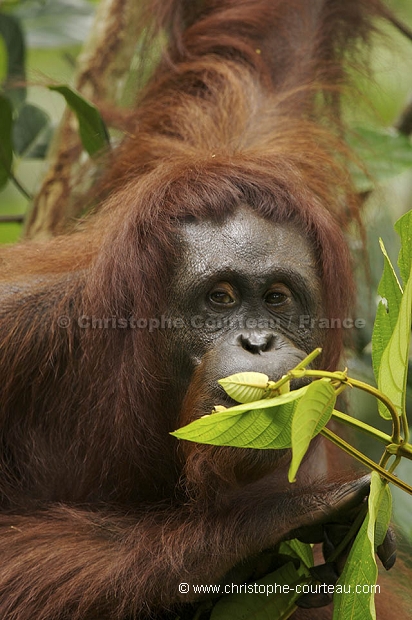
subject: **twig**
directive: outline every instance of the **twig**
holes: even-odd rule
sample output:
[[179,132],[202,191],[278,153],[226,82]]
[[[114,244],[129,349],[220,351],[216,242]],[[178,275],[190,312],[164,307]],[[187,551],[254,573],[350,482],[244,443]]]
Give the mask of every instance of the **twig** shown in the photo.
[[347,453],[372,470],[378,472],[379,475],[408,493],[412,495],[412,487],[403,481],[399,479],[393,474],[383,468],[331,431],[325,427],[320,432],[320,434],[328,439]]

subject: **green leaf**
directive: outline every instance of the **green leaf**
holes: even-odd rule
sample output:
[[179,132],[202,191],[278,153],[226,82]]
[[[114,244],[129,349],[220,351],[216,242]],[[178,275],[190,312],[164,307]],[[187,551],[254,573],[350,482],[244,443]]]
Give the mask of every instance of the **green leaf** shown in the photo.
[[378,572],[375,557],[375,540],[374,535],[379,506],[383,497],[386,493],[385,487],[387,487],[376,472],[372,472],[370,493],[368,503],[368,512],[353,545],[343,571],[335,587],[333,620],[341,620],[347,618],[351,620],[376,620],[373,588],[369,588],[370,592],[356,592],[356,586],[372,586],[376,584]]
[[[375,529],[375,548],[382,544],[384,540],[391,521],[392,513],[392,495],[388,484],[384,484],[381,494],[377,514]],[[376,471],[374,475],[378,475]]]
[[[276,397],[255,402],[238,405],[225,410],[204,416],[170,434],[180,439],[213,445],[263,449],[285,449],[291,447],[291,438],[292,422],[297,403],[307,391],[312,384]],[[312,438],[318,434],[325,424],[322,416],[314,427]],[[333,411],[333,402],[331,408]]]
[[372,585],[376,582],[377,574],[377,568],[375,559],[373,542],[368,538],[368,524],[369,518],[367,517],[364,521],[359,531],[345,565],[344,570],[335,587],[333,620],[341,620],[347,618],[353,620],[376,620],[375,606],[374,601],[371,595],[367,593],[356,593],[356,585]]
[[7,79],[13,78],[24,79],[25,75],[25,45],[23,32],[19,21],[15,16],[2,13],[0,13],[0,35],[4,41],[7,49],[8,57]]
[[79,125],[79,132],[83,147],[90,156],[93,156],[100,151],[110,146],[110,139],[104,122],[96,106],[92,104],[85,99],[77,92],[69,87],[64,85],[58,86],[50,86],[49,89],[58,92],[63,95],[67,103],[76,115]]
[[12,107],[10,101],[0,92],[0,188],[4,186],[8,181],[12,166],[13,159],[12,142]]
[[[7,61],[8,59],[7,48],[3,38],[0,35],[0,84],[4,83],[7,77]],[[1,18],[1,13],[0,15],[0,20]]]
[[376,382],[378,384],[379,376],[379,371],[382,355],[391,338],[394,328],[391,323],[385,302],[379,301],[376,311],[372,334],[372,367]]
[[334,388],[329,380],[313,381],[309,386],[305,394],[298,402],[293,418],[291,430],[292,454],[292,459],[289,470],[288,477],[290,483],[296,481],[296,474],[309,446],[310,442],[314,436],[315,432],[319,432],[327,423],[331,417],[336,400],[336,394]]
[[[378,294],[388,302],[388,309],[392,310],[399,311],[399,308],[403,291],[393,266],[388,255],[382,239],[379,239],[380,246],[384,257],[384,269],[381,280],[378,286]],[[393,322],[394,325],[396,323],[396,319]],[[396,316],[397,312],[395,312]]]
[[[0,13],[0,36],[5,44],[7,61],[5,81],[9,83],[15,80],[24,83],[25,79],[25,64],[26,50],[24,37],[20,22],[15,16],[2,13]],[[23,85],[18,87],[8,89],[8,94],[10,99],[17,107],[25,100],[26,94],[26,89]]]
[[[412,312],[412,270],[404,290],[402,298],[397,321],[390,339],[381,357],[378,378],[378,387],[394,404],[399,414],[404,410],[405,402],[406,386],[408,366],[409,346]],[[386,408],[380,406],[379,410],[382,416],[386,419],[390,419],[390,415]]]
[[280,395],[290,392],[290,380],[287,381],[276,390],[279,394]]
[[381,239],[379,239],[380,245],[384,258],[384,268],[381,280],[378,286],[378,293],[387,303],[379,302],[374,325],[372,337],[372,363],[376,381],[378,382],[380,364],[383,353],[389,342],[397,322],[402,296],[402,290],[394,269]]
[[279,546],[279,553],[282,554],[291,556],[300,560],[305,567],[309,569],[309,568],[314,566],[314,562],[312,546],[308,544],[302,542],[297,539],[292,539],[287,541],[283,541]]
[[264,448],[283,449],[291,446],[290,434],[294,405],[294,401],[298,400],[305,393],[309,386],[305,386],[297,390],[272,398],[254,402],[237,405],[228,409],[204,416],[181,428],[171,433],[175,437],[186,440],[214,445],[226,445],[236,447]]
[[229,396],[236,401],[240,403],[248,403],[262,399],[267,391],[269,378],[267,375],[256,372],[245,372],[232,375],[218,381],[218,382]]
[[395,223],[395,229],[401,239],[401,248],[398,259],[398,262],[400,273],[404,283],[408,280],[412,265],[412,210],[410,210]]
[[14,150],[16,154],[22,157],[33,157],[36,152],[36,149],[41,139],[50,128],[50,120],[48,114],[36,106],[31,104],[25,104],[20,110],[13,126],[13,140]]
[[[385,181],[412,167],[412,145],[407,137],[394,130],[388,130],[364,128],[358,127],[352,135],[348,136],[348,142],[365,166],[370,177],[379,181]],[[357,166],[353,171],[353,178],[359,191],[368,191],[374,188],[373,181]]]
[[242,584],[243,592],[222,597],[215,606],[211,615],[211,620],[258,620],[280,620],[284,618],[288,618],[295,608],[294,604],[301,594],[300,590],[296,593],[296,585],[301,584],[306,584],[311,581],[303,566],[296,569],[293,563],[289,562],[274,572],[267,575],[256,583]]
[[233,413],[231,409],[203,417],[176,431],[171,434],[177,438],[211,445],[266,449],[282,449],[290,447],[290,431],[294,406],[294,402],[273,408],[262,409]]

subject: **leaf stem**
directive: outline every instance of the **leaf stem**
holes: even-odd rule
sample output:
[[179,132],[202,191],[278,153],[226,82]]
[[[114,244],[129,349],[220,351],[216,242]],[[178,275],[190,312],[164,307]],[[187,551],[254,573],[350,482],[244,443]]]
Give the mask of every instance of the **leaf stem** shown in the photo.
[[370,385],[361,381],[348,377],[348,384],[371,394],[374,396],[384,404],[388,410],[392,418],[393,428],[392,439],[393,443],[400,444],[401,442],[401,429],[399,417],[398,413],[395,408],[391,400],[387,398],[384,394],[377,389]]
[[324,436],[351,456],[372,470],[378,472],[381,477],[392,483],[412,495],[412,487],[411,487],[391,473],[387,471],[366,456],[327,428],[323,428],[319,433]]
[[370,436],[386,445],[393,444],[391,436],[369,425],[364,422],[360,421],[353,417],[336,410],[334,410],[332,414],[332,418],[338,421],[355,428]]
[[383,454],[379,462],[379,466],[383,468],[385,468],[388,462],[392,455],[386,450]]
[[323,349],[319,347],[315,349],[298,364],[292,369],[294,370],[298,370],[303,369],[307,366],[319,356]]
[[322,348],[319,347],[315,349],[308,355],[290,371],[286,374],[282,376],[277,382],[269,381],[269,385],[268,388],[270,392],[275,392],[286,383],[292,379],[294,371],[298,371],[299,376],[306,371],[306,366],[308,365],[321,354]]
[[344,413],[334,409],[332,414],[332,418],[337,421],[352,427],[383,443],[387,446],[392,445],[394,450],[389,452],[390,455],[404,456],[412,461],[412,445],[403,441],[399,444],[394,444],[391,436],[370,425]]
[[[317,370],[306,370],[304,371],[299,371],[299,374],[303,372],[303,376],[323,378],[340,381],[352,387],[356,387],[371,394],[385,405],[391,415],[393,426],[393,432],[391,438],[393,443],[400,444],[402,440],[401,435],[401,428],[399,416],[391,400],[389,399],[377,389],[370,385],[359,380],[345,376],[345,373],[339,372],[333,372]],[[289,374],[293,377],[293,369]]]
[[[308,369],[310,370],[299,369],[295,368],[288,373],[291,378],[299,378],[304,376],[322,378],[328,378],[335,381],[339,381],[343,383],[348,382],[348,377],[344,371],[338,371],[330,372],[332,371],[314,370]],[[298,371],[295,373],[296,369]]]
[[388,471],[391,473],[395,470],[401,460],[401,456],[399,455],[397,455],[394,461],[391,466],[390,466]]

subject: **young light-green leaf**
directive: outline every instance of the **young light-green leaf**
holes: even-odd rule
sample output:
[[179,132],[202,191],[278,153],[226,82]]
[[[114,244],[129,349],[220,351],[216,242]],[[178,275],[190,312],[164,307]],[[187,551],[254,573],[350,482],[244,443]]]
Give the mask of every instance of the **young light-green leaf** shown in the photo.
[[234,414],[239,414],[247,411],[277,407],[297,400],[303,396],[307,390],[309,386],[304,386],[296,390],[290,391],[280,395],[273,397],[256,401],[252,403],[244,403],[228,408],[227,411]]
[[267,391],[269,378],[266,374],[255,372],[245,372],[232,375],[218,381],[218,382],[229,396],[236,401],[240,403],[250,403],[262,399]]
[[292,459],[289,470],[288,476],[289,482],[294,482],[296,478],[296,474],[309,446],[311,440],[327,423],[331,417],[336,400],[336,394],[334,388],[329,380],[313,381],[309,386],[304,396],[299,400],[293,417],[291,431],[292,455]]
[[92,157],[98,152],[110,146],[110,138],[104,122],[96,106],[85,99],[77,92],[66,85],[49,86],[50,90],[59,92],[65,98],[66,102],[76,115],[79,125],[79,132],[82,144],[87,153]]
[[178,438],[211,445],[266,449],[282,449],[290,447],[290,432],[294,406],[293,401],[278,407],[245,411],[232,413],[232,409],[203,417],[170,434]]
[[289,448],[291,444],[290,436],[293,413],[296,401],[304,395],[309,386],[304,386],[297,390],[271,398],[249,403],[242,404],[203,417],[171,433],[175,437],[186,440],[214,445],[227,445],[235,447],[266,448],[278,449]]

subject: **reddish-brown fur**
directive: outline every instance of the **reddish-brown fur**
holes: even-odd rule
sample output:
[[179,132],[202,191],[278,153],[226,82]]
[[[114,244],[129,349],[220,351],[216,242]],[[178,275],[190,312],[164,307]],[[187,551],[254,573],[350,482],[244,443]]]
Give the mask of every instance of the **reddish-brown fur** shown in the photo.
[[[159,27],[166,26],[171,43],[135,113],[128,137],[115,153],[99,193],[105,196],[104,206],[76,233],[47,242],[24,244],[2,250],[0,257],[0,370],[0,505],[0,617],[6,620],[119,620],[163,611],[188,600],[178,594],[178,582],[209,583],[219,579],[237,562],[275,543],[291,529],[290,506],[296,506],[297,526],[301,512],[317,504],[328,483],[311,483],[310,494],[304,487],[311,465],[297,488],[279,496],[276,533],[270,518],[274,479],[259,456],[243,477],[227,450],[214,462],[209,448],[187,456],[186,463],[168,432],[177,428],[202,392],[202,385],[191,389],[182,413],[182,403],[170,402],[167,392],[168,369],[162,366],[163,334],[142,329],[80,329],[78,317],[160,317],[174,259],[174,239],[181,219],[191,214],[200,219],[232,211],[243,201],[273,221],[296,221],[314,244],[323,285],[323,301],[328,317],[346,317],[352,301],[353,287],[349,257],[342,230],[356,206],[343,162],[346,153],[339,140],[339,92],[344,80],[343,55],[368,35],[370,18],[383,12],[374,0],[159,0],[150,2]],[[328,330],[321,365],[334,369],[341,353],[342,336],[339,330]],[[202,486],[204,459],[212,465],[220,485],[212,491]],[[299,618],[331,618],[329,609],[300,612]],[[68,328],[58,326],[62,315],[71,319]],[[380,619],[391,617],[389,611],[381,611]]]

